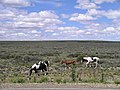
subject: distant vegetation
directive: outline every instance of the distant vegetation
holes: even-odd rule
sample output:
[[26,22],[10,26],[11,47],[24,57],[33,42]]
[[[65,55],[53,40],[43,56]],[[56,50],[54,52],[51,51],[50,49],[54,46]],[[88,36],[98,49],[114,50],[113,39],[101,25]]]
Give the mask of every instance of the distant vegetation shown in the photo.
[[[1,41],[0,44],[0,83],[32,83],[37,82],[35,83],[50,82],[63,83],[72,82],[76,82],[101,83],[111,83],[120,84],[120,42],[115,42],[95,41],[20,41],[15,41],[17,42],[11,41]],[[47,76],[39,75],[41,76],[32,75],[31,79],[29,81],[28,78],[28,73],[30,66],[31,66],[35,63],[39,62],[41,60],[48,60],[51,62],[50,67],[50,74]],[[95,56],[99,57],[101,61],[100,64],[102,68],[99,67],[98,69],[88,68],[86,69],[84,64],[81,64],[78,60],[85,56]],[[66,59],[72,59],[77,61],[77,64],[74,66],[70,65],[71,69],[66,68],[68,69],[65,70],[65,65],[60,65],[60,61]]]

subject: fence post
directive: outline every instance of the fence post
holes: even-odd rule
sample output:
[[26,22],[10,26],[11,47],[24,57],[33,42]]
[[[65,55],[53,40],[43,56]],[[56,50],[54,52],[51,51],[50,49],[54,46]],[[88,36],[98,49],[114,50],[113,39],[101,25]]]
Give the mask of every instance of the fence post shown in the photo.
[[34,75],[33,80],[35,84],[36,82],[36,75]]
[[83,72],[82,68],[80,68],[80,72],[78,76],[80,82],[81,80],[82,82],[82,72]]
[[71,77],[73,82],[77,81],[76,80],[76,67],[74,63],[72,69],[72,73]]
[[104,71],[105,70],[101,69],[101,78],[100,82],[102,82],[103,84],[104,80]]
[[96,77],[96,69],[93,69],[93,77],[97,78]]

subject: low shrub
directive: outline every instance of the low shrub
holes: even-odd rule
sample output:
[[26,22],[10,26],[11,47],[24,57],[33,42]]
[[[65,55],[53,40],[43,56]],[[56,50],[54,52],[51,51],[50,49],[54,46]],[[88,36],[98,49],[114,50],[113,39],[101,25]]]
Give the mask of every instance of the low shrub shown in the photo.
[[49,81],[48,77],[44,76],[42,77],[41,78],[41,79],[36,82],[38,83],[48,82]]
[[19,78],[15,77],[11,79],[11,82],[14,83],[25,83],[25,79],[21,78],[23,77],[17,77]]
[[62,83],[62,78],[61,77],[57,77],[55,80],[55,82],[59,83],[58,84]]
[[116,84],[120,84],[120,81],[117,80],[113,82]]
[[83,80],[82,81],[82,82],[89,83],[99,83],[100,81],[95,78],[89,78],[91,79]]
[[65,79],[64,78],[63,83],[67,83],[67,80]]

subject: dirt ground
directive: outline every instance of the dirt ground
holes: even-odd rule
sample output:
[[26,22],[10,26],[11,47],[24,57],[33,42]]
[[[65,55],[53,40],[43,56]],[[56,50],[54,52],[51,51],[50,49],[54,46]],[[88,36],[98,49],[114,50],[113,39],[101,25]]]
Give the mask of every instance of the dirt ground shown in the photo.
[[0,90],[89,90],[87,89],[92,90],[120,90],[120,83],[119,85],[113,84],[102,84],[98,83],[100,84],[96,83],[98,84],[92,83],[94,84],[82,83],[68,83],[64,84],[50,83],[41,83],[43,84],[35,83],[29,83],[19,84],[17,83],[13,84],[9,83],[5,83],[0,85]]

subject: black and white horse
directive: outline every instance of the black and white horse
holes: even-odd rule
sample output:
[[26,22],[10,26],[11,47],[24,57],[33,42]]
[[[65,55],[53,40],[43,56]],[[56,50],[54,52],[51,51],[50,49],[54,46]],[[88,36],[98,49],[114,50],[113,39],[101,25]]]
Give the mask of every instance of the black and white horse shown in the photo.
[[[30,70],[30,77],[32,73],[32,71],[35,71],[35,73],[39,73],[37,72],[39,71],[46,72],[46,74],[48,74],[49,64],[50,64],[49,61],[41,61],[38,63],[33,64]],[[38,75],[39,75],[40,74],[38,74]]]
[[86,66],[87,68],[90,63],[95,63],[96,64],[95,67],[95,69],[98,65],[98,63],[100,59],[97,57],[83,57],[81,60],[81,62],[86,62]]

